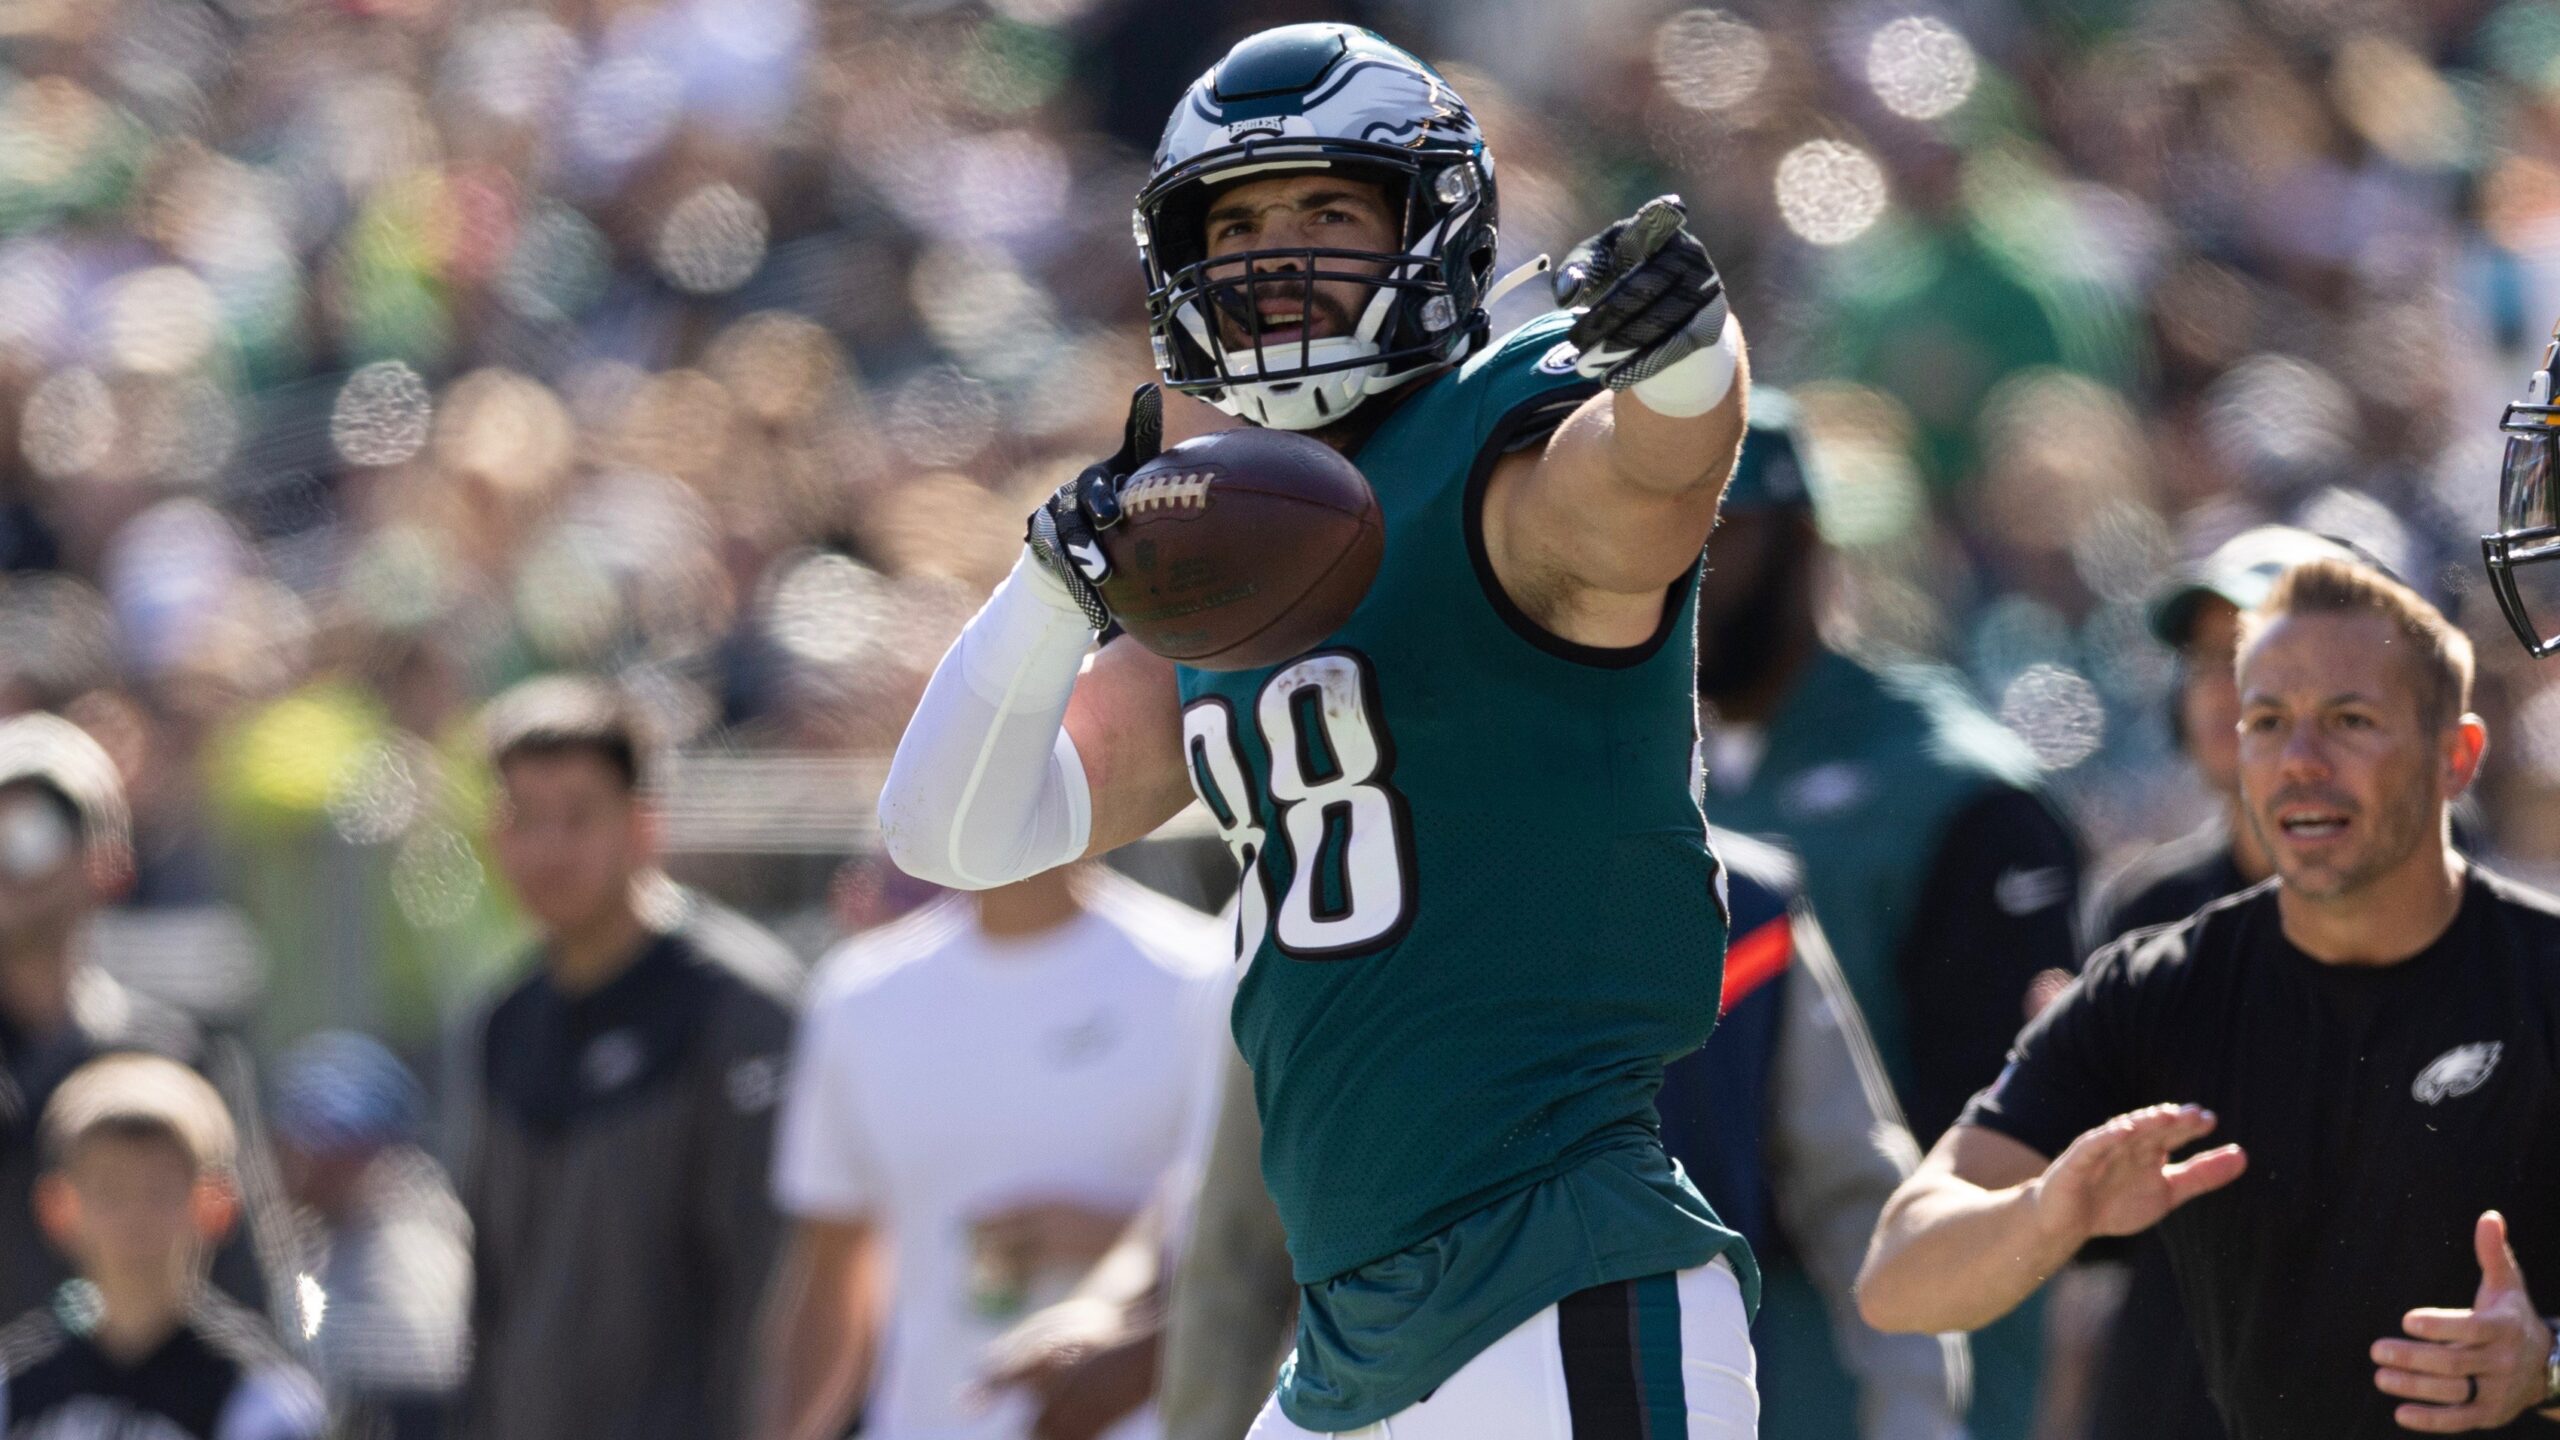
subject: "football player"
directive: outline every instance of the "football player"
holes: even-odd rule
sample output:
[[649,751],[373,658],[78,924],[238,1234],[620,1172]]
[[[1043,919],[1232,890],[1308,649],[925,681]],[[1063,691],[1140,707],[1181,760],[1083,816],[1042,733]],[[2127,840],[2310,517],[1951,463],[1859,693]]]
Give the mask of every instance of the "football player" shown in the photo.
[[1244,869],[1234,1031],[1253,1070],[1265,1177],[1285,1222],[1303,1303],[1295,1353],[1252,1434],[1261,1440],[1390,1424],[1398,1438],[1752,1434],[1756,1410],[1746,1318],[1757,1286],[1752,1258],[1663,1151],[1653,1102],[1667,1059],[1697,1048],[1715,1021],[1726,920],[1692,773],[1695,576],[1744,427],[1745,356],[1717,272],[1674,198],[1659,198],[1575,249],[1549,282],[1563,310],[1493,339],[1485,310],[1495,296],[1496,172],[1472,114],[1432,68],[1366,30],[1297,24],[1245,39],[1180,98],[1135,211],[1156,360],[1163,381],[1247,423],[1308,433],[1354,458],[1375,489],[1387,530],[1382,568],[1359,610],[1319,648],[1259,671],[1209,673],[1177,666],[1119,638],[1084,659],[1109,622],[1097,534],[1117,521],[1117,486],[1161,441],[1158,392],[1140,391],[1120,454],[1089,469],[1032,515],[1026,557],[943,659],[902,742],[880,804],[884,843],[911,873],[956,887],[986,887],[1144,837],[1198,794]]

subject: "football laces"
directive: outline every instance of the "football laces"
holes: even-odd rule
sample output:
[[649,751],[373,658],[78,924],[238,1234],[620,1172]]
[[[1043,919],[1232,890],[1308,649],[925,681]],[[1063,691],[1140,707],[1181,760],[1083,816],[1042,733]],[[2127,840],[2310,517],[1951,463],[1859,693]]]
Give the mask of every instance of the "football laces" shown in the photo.
[[1155,510],[1205,508],[1215,471],[1205,470],[1160,472],[1135,477],[1121,490],[1120,499],[1125,514],[1140,514]]

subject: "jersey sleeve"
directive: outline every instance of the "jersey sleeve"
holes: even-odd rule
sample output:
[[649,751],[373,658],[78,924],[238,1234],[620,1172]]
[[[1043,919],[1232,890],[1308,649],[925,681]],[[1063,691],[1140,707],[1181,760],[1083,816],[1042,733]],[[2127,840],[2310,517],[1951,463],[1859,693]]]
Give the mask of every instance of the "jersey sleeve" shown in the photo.
[[815,998],[801,1015],[777,1125],[773,1172],[774,1199],[785,1213],[804,1219],[852,1220],[869,1216],[880,1203],[876,1154],[861,1111],[854,1062],[857,1052],[851,1008],[859,1002],[855,996],[839,993]]
[[2057,1156],[2080,1134],[2139,1105],[2135,1065],[2140,1052],[2139,991],[2132,970],[2132,937],[2101,950],[2085,970],[2022,1032],[1998,1078],[1971,1101],[1957,1123],[1976,1125],[2002,1133],[2049,1158]]
[[1565,339],[1574,317],[1558,311],[1526,322],[1465,364],[1459,380],[1472,393],[1476,446],[1503,454],[1542,440],[1584,401],[1602,388],[1598,382],[1579,375],[1572,368],[1576,353]]

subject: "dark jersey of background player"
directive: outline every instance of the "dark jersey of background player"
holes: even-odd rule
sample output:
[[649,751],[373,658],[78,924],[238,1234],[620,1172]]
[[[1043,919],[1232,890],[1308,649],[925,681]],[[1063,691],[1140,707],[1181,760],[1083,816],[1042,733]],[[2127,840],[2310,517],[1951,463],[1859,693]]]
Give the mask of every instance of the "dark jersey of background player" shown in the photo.
[[[2400,1435],[2393,1397],[2376,1390],[2368,1346],[2396,1333],[2411,1306],[2465,1304],[2480,1280],[2471,1243],[2474,1220],[2490,1208],[2516,1217],[2511,1234],[2526,1277],[2560,1275],[2560,1229],[2550,1199],[2560,1192],[2560,901],[2472,868],[2453,925],[2416,957],[2384,967],[2320,964],[2285,939],[2272,883],[2215,903],[2186,922],[2120,939],[2094,957],[2079,983],[2025,1031],[2009,1069],[1964,1117],[2051,1157],[2109,1118],[2155,1103],[2198,1103],[2222,1118],[2214,1141],[2240,1143],[2250,1161],[2241,1179],[2172,1211],[2160,1226],[2217,1403],[2240,1440],[2352,1440]],[[2528,1414],[2497,1434],[2544,1434],[2549,1423]]]
[[74,1305],[40,1308],[0,1330],[0,1434],[60,1440],[319,1440],[325,1418],[318,1390],[308,1376],[294,1367],[257,1318],[217,1295],[206,1293],[167,1339],[138,1361],[120,1363],[90,1338]]
[[1665,1145],[1721,1216],[1760,1253],[1782,1248],[1801,1263],[1821,1297],[1833,1343],[1855,1385],[1856,1434],[1874,1440],[1956,1434],[1961,1422],[1963,1343],[1933,1336],[1880,1334],[1856,1315],[1854,1278],[1880,1210],[1917,1156],[1860,1014],[1802,889],[1801,868],[1792,856],[1764,841],[1718,829],[1713,841],[1728,878],[1732,931],[1723,979],[1722,1015],[1711,1043],[1669,1064],[1657,1102]]
[[623,973],[591,993],[566,995],[539,969],[491,1012],[477,1060],[481,1084],[461,1190],[474,1227],[474,1363],[465,1398],[472,1434],[485,1440],[546,1440],[572,1434],[606,1440],[712,1440],[739,1432],[754,1314],[780,1241],[780,1221],[765,1198],[773,1119],[791,1027],[796,968],[778,945],[708,944],[693,927],[656,936]]
[[[1869,1027],[1911,1131],[1925,1149],[1998,1072],[2041,974],[2067,975],[2080,957],[2074,932],[2081,866],[2077,843],[2044,793],[2035,758],[1945,671],[1920,665],[1873,666],[1825,647],[1814,622],[1821,546],[1782,396],[1761,386],[1700,590],[1699,689],[1719,715],[1707,749],[1707,812],[1717,828],[1771,835],[1802,859],[1806,890]],[[1782,1249],[1768,1260],[1758,1336],[1763,1434],[1775,1440],[1815,1440],[1852,1432],[1854,1388],[1836,1359],[1823,1308],[1800,1263]],[[1977,1440],[2024,1440],[2035,1420],[2041,1357],[2041,1307],[2034,1303],[1973,1337],[1976,1388],[1967,1423]]]

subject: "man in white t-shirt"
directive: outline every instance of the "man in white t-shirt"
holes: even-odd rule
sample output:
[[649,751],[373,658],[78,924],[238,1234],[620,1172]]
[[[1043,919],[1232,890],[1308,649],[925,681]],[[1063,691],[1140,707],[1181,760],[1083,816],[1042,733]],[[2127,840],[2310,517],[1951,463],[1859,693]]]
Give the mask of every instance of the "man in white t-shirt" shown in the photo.
[[[1032,1431],[1027,1399],[979,1391],[985,1348],[1022,1315],[1067,1293],[1114,1241],[1196,1136],[1210,1053],[1225,1041],[1227,939],[1214,920],[1092,866],[940,903],[844,944],[821,963],[804,1016],[778,1141],[775,1194],[796,1223],[769,1339],[764,1440],[834,1440],[861,1402],[871,1440],[1020,1440]],[[1152,1440],[1152,1408],[1111,1430],[1111,1440]]]

